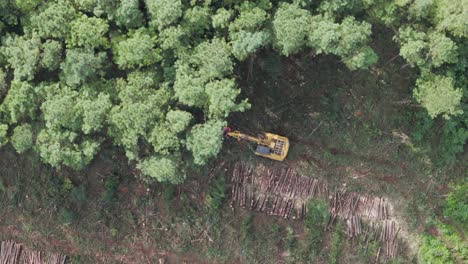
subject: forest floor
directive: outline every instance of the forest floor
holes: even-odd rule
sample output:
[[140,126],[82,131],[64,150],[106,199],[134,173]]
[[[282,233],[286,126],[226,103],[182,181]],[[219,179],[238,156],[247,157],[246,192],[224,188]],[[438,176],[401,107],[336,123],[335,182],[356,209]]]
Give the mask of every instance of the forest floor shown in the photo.
[[[19,156],[7,148],[0,151],[0,240],[13,239],[36,249],[63,252],[71,257],[73,263],[156,263],[162,258],[168,263],[287,263],[290,258],[291,237],[300,242],[307,239],[303,223],[229,207],[226,198],[215,210],[207,205],[207,196],[220,185],[225,186],[226,171],[233,162],[240,160],[256,165],[273,166],[274,162],[257,157],[253,153],[253,147],[246,142],[228,141],[217,159],[204,168],[200,168],[190,173],[186,182],[176,187],[162,184],[148,184],[138,178],[137,173],[122,155],[111,149],[103,151],[90,167],[80,172],[65,169],[57,171],[43,165],[33,156]],[[446,178],[463,175],[463,162],[444,169],[435,169],[427,153],[409,140],[413,125],[413,113],[421,110],[411,103],[411,88],[415,76],[413,70],[405,65],[386,31],[374,33],[374,48],[380,56],[379,63],[369,71],[351,72],[334,57],[309,55],[283,58],[268,50],[236,68],[243,94],[252,104],[251,110],[230,116],[230,126],[243,132],[255,135],[266,131],[286,136],[291,140],[290,152],[285,164],[301,173],[327,182],[330,186],[387,198],[393,204],[399,224],[405,228],[406,247],[401,250],[401,259],[405,264],[414,258],[419,234],[425,231],[424,219],[438,209],[437,205],[447,191]],[[366,263],[375,258],[375,251],[361,251],[360,240],[343,240],[338,255],[338,263]],[[333,241],[334,233],[325,234],[315,263],[329,263],[337,246]],[[459,159],[466,160],[466,155]]]

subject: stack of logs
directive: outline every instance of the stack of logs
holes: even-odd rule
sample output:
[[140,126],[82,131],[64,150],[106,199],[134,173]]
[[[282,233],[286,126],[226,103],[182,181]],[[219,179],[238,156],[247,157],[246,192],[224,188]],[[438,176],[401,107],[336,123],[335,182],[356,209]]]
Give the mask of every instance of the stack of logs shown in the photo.
[[345,190],[337,190],[332,196],[329,209],[330,215],[330,219],[325,229],[330,229],[334,223],[337,217],[346,221],[347,225],[347,232],[350,238],[357,236],[362,232],[359,217],[366,218],[370,220],[388,220],[388,207],[387,203],[383,198],[377,197],[371,197],[367,195],[362,195],[355,192],[348,192]]
[[[389,220],[388,204],[385,199],[340,189],[333,193],[329,192],[327,184],[311,178],[300,175],[292,169],[280,167],[268,168],[261,166],[254,169],[241,162],[236,162],[230,175],[231,193],[230,207],[235,205],[245,208],[283,217],[296,219],[305,217],[307,210],[306,200],[318,197],[329,200],[329,209],[330,217],[325,229],[330,230],[337,218],[342,219],[346,224],[348,237],[353,238],[364,233],[367,237],[369,232],[377,235],[376,229],[381,228],[381,238],[375,237],[385,245],[384,254],[390,257],[395,257],[397,253],[397,234],[395,222]],[[370,228],[366,232],[362,230],[361,218],[370,221]]]
[[33,264],[40,264],[45,263],[45,259],[42,253],[38,251],[36,251],[26,250],[23,254],[23,261],[24,263]]
[[19,263],[19,261],[22,249],[22,246],[12,241],[3,241],[5,242],[1,242],[0,255],[0,264],[10,264]]
[[23,250],[23,246],[13,241],[5,241],[1,242],[0,253],[0,264],[16,264],[20,263],[27,264],[65,264],[66,260],[66,256],[60,253],[56,253],[50,254],[47,259],[44,254],[38,251],[34,251],[27,249]]
[[385,254],[390,257],[395,257],[397,254],[397,245],[398,247],[397,239],[397,235],[399,231],[400,230],[396,228],[396,225],[394,221],[385,220],[382,225],[382,228],[380,237],[380,241],[384,243],[385,247]]
[[262,167],[258,168],[254,171],[248,166],[238,161],[234,166],[230,179],[231,187],[231,199],[230,204],[232,208],[235,204],[241,207],[266,213],[270,215],[280,216],[286,218],[301,218],[307,213],[306,200],[317,196],[328,197],[328,186],[314,179],[297,174],[294,170],[286,168],[268,168]]

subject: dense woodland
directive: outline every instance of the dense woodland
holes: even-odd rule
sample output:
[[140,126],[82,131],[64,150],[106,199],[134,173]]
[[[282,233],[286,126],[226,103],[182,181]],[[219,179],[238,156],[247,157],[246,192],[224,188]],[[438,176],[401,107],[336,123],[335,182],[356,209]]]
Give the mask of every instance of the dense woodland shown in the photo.
[[[407,133],[415,156],[426,150],[434,171],[447,171],[465,161],[468,117],[468,0],[255,0],[226,0],[222,1],[202,0],[0,0],[0,146],[16,151],[19,156],[34,156],[56,170],[85,170],[102,153],[112,152],[124,156],[138,178],[150,184],[161,183],[167,186],[184,183],[190,176],[214,161],[224,145],[222,131],[232,116],[240,117],[255,108],[255,88],[243,91],[241,71],[251,72],[260,59],[271,54],[297,62],[302,57],[315,61],[326,56],[338,60],[350,72],[379,74],[376,64],[384,65],[402,57],[402,69],[411,69],[409,98],[398,103],[412,118],[404,122],[413,128]],[[466,231],[468,218],[466,174],[449,180],[450,188],[442,214]],[[448,263],[452,260],[449,251],[432,252],[438,247],[444,247],[438,239],[426,235],[418,257],[419,263]],[[376,29],[384,30],[399,51],[392,59],[383,62],[375,49],[387,49],[374,43]],[[339,94],[338,87],[329,86],[327,94]]]

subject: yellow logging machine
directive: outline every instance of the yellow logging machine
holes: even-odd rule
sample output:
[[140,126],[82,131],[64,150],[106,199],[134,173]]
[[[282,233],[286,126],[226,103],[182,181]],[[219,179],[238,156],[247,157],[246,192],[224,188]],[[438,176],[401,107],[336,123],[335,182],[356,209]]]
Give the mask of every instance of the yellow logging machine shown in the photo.
[[231,137],[239,139],[237,140],[243,139],[257,144],[255,154],[260,156],[279,161],[283,161],[286,157],[288,153],[289,147],[289,142],[288,138],[274,134],[270,133],[264,133],[258,137],[254,137],[249,135],[244,134],[238,131],[232,131],[230,127],[225,127],[223,131],[224,133],[224,137]]

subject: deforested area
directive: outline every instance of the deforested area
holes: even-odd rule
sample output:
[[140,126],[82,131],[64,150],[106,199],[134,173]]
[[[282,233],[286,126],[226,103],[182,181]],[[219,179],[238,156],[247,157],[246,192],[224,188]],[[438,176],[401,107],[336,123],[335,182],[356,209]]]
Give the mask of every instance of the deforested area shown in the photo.
[[467,132],[468,2],[464,0],[49,0],[0,0],[0,263],[364,263],[466,263],[468,259],[468,233]]

